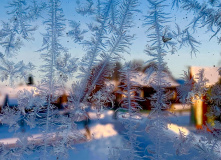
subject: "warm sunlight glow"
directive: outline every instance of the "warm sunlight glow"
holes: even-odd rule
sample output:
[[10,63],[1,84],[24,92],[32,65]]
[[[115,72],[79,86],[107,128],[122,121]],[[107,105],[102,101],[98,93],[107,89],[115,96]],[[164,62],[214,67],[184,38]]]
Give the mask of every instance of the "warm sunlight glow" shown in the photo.
[[180,132],[180,131],[184,133],[186,135],[190,134],[189,133],[189,132],[186,128],[178,126],[179,125],[172,124],[168,124],[168,129],[174,132],[174,133],[179,134]]
[[108,124],[104,125],[99,124],[95,126],[90,129],[92,134],[93,138],[96,139],[104,138],[117,135],[117,133],[114,129],[114,126],[112,124]]

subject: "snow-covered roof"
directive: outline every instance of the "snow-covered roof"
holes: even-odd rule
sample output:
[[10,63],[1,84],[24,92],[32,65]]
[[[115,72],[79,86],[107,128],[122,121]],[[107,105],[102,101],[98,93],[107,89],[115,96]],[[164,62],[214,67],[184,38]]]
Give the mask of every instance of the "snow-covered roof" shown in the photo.
[[[154,73],[152,73],[151,76],[147,79],[146,75],[147,76],[145,73],[139,73],[139,77],[138,75],[136,79],[131,79],[134,81],[138,83],[142,86],[149,86],[147,87],[151,86],[151,82],[152,82],[155,77],[156,79],[156,72]],[[175,81],[175,80],[171,75],[170,73],[166,72],[164,72],[165,76],[164,75],[163,79],[170,84],[170,87],[176,87],[180,85],[179,83]]]
[[[3,105],[5,98],[6,95],[9,95],[9,97],[14,97],[16,98],[19,91],[24,90],[24,89],[30,91],[35,89],[35,87],[31,86],[26,86],[26,85],[15,87],[11,87],[3,85],[1,86],[0,87],[0,106]],[[15,101],[11,102],[14,103],[14,102]]]
[[[146,86],[150,87],[151,85],[151,81],[156,77],[156,73],[152,73],[148,80],[147,79],[146,74],[142,72],[139,72],[136,77],[136,79],[132,78],[134,79],[131,80],[137,83],[142,86]],[[170,73],[166,72],[164,72],[165,76],[163,79],[170,84],[170,87],[176,87],[180,85],[172,76]],[[115,91],[120,83],[120,81],[113,80],[111,81],[105,82],[107,86],[110,85],[114,85],[115,89]]]
[[216,67],[207,67],[195,66],[191,66],[190,69],[190,73],[193,78],[193,80],[197,81],[197,76],[198,78],[197,74],[198,74],[200,70],[204,69],[204,77],[209,80],[208,81],[206,84],[208,86],[214,85],[217,81],[218,83],[218,81],[220,77],[218,69],[220,68]]
[[[135,77],[137,77],[135,78],[137,79],[133,78],[130,80],[133,81],[137,83],[139,85],[144,87],[147,86],[145,87],[150,87],[152,86],[151,83],[152,82],[155,77],[156,79],[156,72],[153,72],[149,78],[147,78],[147,74],[142,72],[138,72],[140,73],[137,73]],[[179,84],[172,76],[170,72],[163,72],[164,74],[164,78],[163,76],[164,81],[168,83],[169,85],[170,86],[166,85],[165,87],[175,87],[180,86],[180,82]],[[113,85],[115,90],[117,90],[119,85],[120,85],[120,81],[114,80],[109,80],[111,81],[107,81],[104,83],[108,86]],[[162,85],[163,87],[163,84]]]
[[26,89],[24,90],[26,90],[30,91],[35,89],[35,87],[31,86],[25,86],[27,85],[15,87],[3,86],[5,85],[1,86],[0,87],[0,95],[6,95],[7,94],[12,96],[16,96],[18,92],[18,91]]

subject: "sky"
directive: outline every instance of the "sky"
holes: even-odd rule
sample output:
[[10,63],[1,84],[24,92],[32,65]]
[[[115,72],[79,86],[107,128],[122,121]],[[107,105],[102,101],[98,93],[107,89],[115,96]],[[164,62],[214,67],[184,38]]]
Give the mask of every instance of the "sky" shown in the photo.
[[[220,66],[221,62],[220,53],[221,55],[221,46],[217,43],[217,39],[216,37],[211,40],[209,40],[212,34],[211,32],[206,32],[206,28],[200,28],[192,35],[202,44],[197,48],[199,52],[195,55],[191,56],[189,47],[185,47],[181,49],[178,49],[177,53],[172,55],[169,53],[165,56],[165,60],[172,74],[176,78],[181,78],[184,70],[186,72],[189,66]],[[144,16],[148,14],[148,9],[146,1],[140,0],[140,4],[139,8],[141,12],[134,15],[134,26],[130,32],[135,35],[135,39],[130,47],[130,54],[123,54],[125,61],[136,60],[148,61],[152,57],[148,57],[144,51],[148,41],[146,29],[143,25],[144,21]],[[45,33],[45,28],[42,22],[44,17],[48,14],[45,12],[42,18],[37,21],[38,29],[33,36],[36,40],[24,42],[24,44],[14,59],[17,60],[22,60],[26,63],[31,62],[36,65],[36,70],[33,74],[37,77],[41,74],[38,70],[41,65],[42,65],[42,61],[40,57],[40,53],[35,51],[40,49],[42,45],[42,33]],[[170,0],[166,0],[168,1],[168,6],[165,11],[171,14],[171,23],[168,24],[172,27],[175,26],[176,23],[183,29],[188,26],[194,16],[193,13],[188,13],[181,9],[171,9]],[[72,20],[79,21],[84,29],[86,27],[86,23],[88,23],[88,17],[78,15],[75,10],[77,8],[76,1],[72,0],[62,0],[62,7],[68,24],[68,20]],[[69,49],[69,53],[74,57],[81,58],[85,53],[83,46],[75,43],[68,37],[64,36],[61,39],[63,45]],[[9,17],[6,13],[8,9],[5,7],[10,0],[0,0],[0,13],[1,21],[8,21]],[[0,48],[0,52],[4,52],[2,48]],[[90,35],[84,39],[92,37]]]

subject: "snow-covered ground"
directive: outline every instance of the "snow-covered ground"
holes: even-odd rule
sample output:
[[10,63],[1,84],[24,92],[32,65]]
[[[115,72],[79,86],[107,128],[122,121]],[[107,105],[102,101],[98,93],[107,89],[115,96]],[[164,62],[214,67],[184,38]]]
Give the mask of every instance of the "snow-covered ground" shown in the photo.
[[[69,160],[73,159],[82,160],[108,160],[109,149],[117,146],[121,146],[126,137],[123,135],[124,129],[123,125],[119,121],[119,119],[113,118],[113,111],[109,110],[105,110],[99,119],[96,116],[96,112],[89,112],[90,121],[89,126],[89,130],[91,135],[91,139],[87,142],[83,141],[78,141],[80,142],[74,145],[75,149],[73,150],[69,150]],[[166,132],[168,139],[172,139],[176,137],[179,133],[180,130],[187,135],[193,133],[197,138],[196,131],[194,127],[189,125],[190,115],[189,111],[184,113],[180,113],[174,117],[172,116],[168,118],[172,122],[168,126],[168,130],[164,132]],[[140,123],[139,131],[141,131],[142,137],[138,138],[138,141],[142,142],[140,152],[139,151],[140,156],[144,156],[146,154],[145,147],[152,143],[150,139],[149,139],[148,135],[145,131],[145,124],[147,120],[147,114],[142,114],[143,117]],[[16,143],[17,139],[16,137],[13,137],[13,133],[8,132],[8,127],[3,124],[0,128],[0,142],[6,144],[11,144]],[[26,133],[30,133],[33,137],[31,138],[41,137],[41,133],[38,128],[32,130],[25,126],[24,125],[23,132]],[[79,122],[78,127],[79,131],[85,134],[87,133],[84,127],[83,123]],[[37,152],[31,155],[33,157],[27,156],[24,158],[28,160],[38,156],[39,152]],[[171,153],[170,160],[176,159],[178,158]],[[47,159],[53,160],[57,157],[52,156]],[[193,143],[189,145],[194,145]]]

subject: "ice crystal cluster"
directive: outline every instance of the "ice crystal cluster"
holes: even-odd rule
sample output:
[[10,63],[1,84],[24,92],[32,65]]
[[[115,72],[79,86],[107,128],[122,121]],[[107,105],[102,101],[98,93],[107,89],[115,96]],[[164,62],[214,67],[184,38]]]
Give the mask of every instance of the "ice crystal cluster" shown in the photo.
[[[38,70],[40,74],[41,80],[34,84],[34,89],[24,89],[17,92],[18,107],[10,107],[7,103],[1,106],[1,123],[9,127],[9,131],[13,133],[17,140],[13,145],[0,142],[0,160],[31,159],[73,159],[69,156],[70,150],[75,149],[75,143],[88,141],[87,137],[78,130],[78,123],[84,117],[89,120],[88,110],[95,110],[99,119],[105,108],[114,108],[116,96],[114,94],[115,86],[110,81],[116,62],[120,60],[125,62],[125,58],[130,52],[130,47],[136,39],[136,34],[132,32],[137,20],[137,15],[142,15],[143,26],[147,39],[146,46],[142,46],[147,55],[145,64],[153,64],[145,70],[145,77],[142,81],[154,89],[154,93],[149,97],[140,98],[139,93],[140,85],[134,80],[140,77],[138,67],[127,61],[120,70],[120,82],[118,94],[123,96],[116,111],[124,129],[122,144],[118,146],[111,145],[107,159],[114,160],[124,160],[151,159],[155,160],[174,159],[198,159],[217,160],[221,158],[220,130],[221,126],[220,121],[221,90],[220,82],[209,89],[206,85],[207,80],[204,76],[204,70],[200,70],[196,77],[196,82],[191,78],[188,72],[184,73],[184,84],[177,87],[178,99],[184,104],[191,104],[193,99],[197,100],[209,93],[208,103],[212,104],[209,115],[216,117],[213,124],[206,124],[197,136],[191,133],[187,134],[181,130],[172,138],[168,138],[168,128],[170,121],[168,117],[174,114],[169,111],[171,104],[170,98],[175,94],[167,90],[171,85],[167,77],[167,64],[164,57],[169,54],[177,54],[180,48],[188,48],[191,56],[197,54],[200,43],[193,33],[205,27],[213,35],[207,39],[217,38],[220,44],[221,22],[221,0],[148,0],[144,1],[138,0],[77,0],[76,5],[72,7],[82,19],[91,19],[87,22],[78,22],[74,19],[66,19],[60,0],[39,1],[35,0],[8,0],[8,5],[6,6],[8,19],[1,22],[0,35],[0,81],[13,86],[18,79],[27,80],[29,74]],[[41,30],[42,45],[34,54],[40,54],[41,67],[35,67],[35,61],[26,64],[22,61],[17,61],[16,57],[20,54],[20,50],[28,43],[35,43],[35,34],[39,32],[39,22],[43,23],[44,31]],[[186,26],[173,23],[168,7],[194,15],[191,23]],[[66,83],[72,81],[68,95],[65,113],[62,112],[56,102],[60,95],[64,93]],[[67,37],[74,43],[82,46],[85,52],[80,58],[76,56],[73,50],[69,50],[63,43]],[[138,104],[148,98],[151,102],[151,111],[145,119],[140,112],[142,106]],[[32,130],[40,130],[39,134],[34,136],[24,132],[22,126],[25,122]],[[142,149],[140,142],[143,136],[149,136],[149,140]],[[145,120],[145,127],[139,127]],[[145,130],[145,135],[139,134]]]

